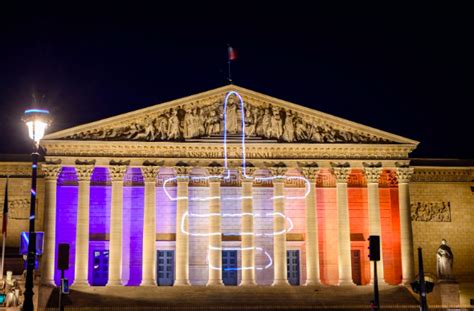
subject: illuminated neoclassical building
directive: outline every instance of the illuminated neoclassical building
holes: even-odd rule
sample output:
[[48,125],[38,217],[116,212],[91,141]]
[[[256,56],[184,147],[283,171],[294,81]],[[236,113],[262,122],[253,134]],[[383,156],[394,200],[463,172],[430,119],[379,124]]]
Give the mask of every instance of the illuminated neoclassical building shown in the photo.
[[[278,286],[323,284],[349,286],[369,284],[372,278],[368,253],[368,235],[381,235],[382,263],[378,265],[379,278],[389,284],[407,283],[416,276],[415,246],[423,246],[426,253],[425,270],[436,273],[435,253],[441,239],[446,238],[456,254],[456,274],[469,285],[474,274],[467,264],[474,256],[473,241],[459,239],[459,227],[466,235],[474,233],[474,229],[466,224],[466,217],[473,219],[472,164],[409,159],[409,154],[417,147],[418,142],[236,86],[229,85],[206,92],[46,135],[41,144],[46,152],[39,189],[39,224],[45,239],[40,271],[43,285],[58,284],[60,273],[55,268],[58,243],[68,243],[71,247],[70,268],[66,274],[73,286],[102,286],[273,285]],[[11,161],[1,162],[2,175],[16,171],[18,185],[27,184],[28,164]],[[18,230],[27,231],[20,218]],[[14,197],[19,200],[23,192],[19,191]]]

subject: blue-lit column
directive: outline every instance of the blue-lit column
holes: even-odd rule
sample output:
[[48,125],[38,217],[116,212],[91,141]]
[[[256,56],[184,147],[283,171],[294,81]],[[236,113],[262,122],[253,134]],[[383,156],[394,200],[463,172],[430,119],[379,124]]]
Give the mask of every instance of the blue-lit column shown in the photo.
[[156,237],[156,179],[159,170],[159,166],[145,166],[141,168],[144,181],[144,211],[143,234],[142,277],[141,286],[156,286],[156,251],[155,247]]
[[77,214],[76,237],[75,271],[75,277],[73,286],[89,286],[88,279],[89,248],[89,219],[90,215],[89,211],[90,207],[90,180],[94,167],[93,165],[76,165],[75,168],[78,181],[78,207]]
[[109,276],[107,286],[118,286],[122,285],[122,249],[123,243],[122,239],[123,227],[123,179],[127,169],[127,166],[123,165],[109,165],[109,175],[112,182],[112,197],[110,221],[109,261]]
[[177,188],[176,231],[176,273],[174,286],[186,286],[190,285],[189,278],[189,235],[182,230],[189,232],[189,217],[187,217],[188,211],[189,199],[188,195],[189,175],[191,172],[191,167],[180,166],[175,167],[177,182]]
[[43,164],[41,168],[44,175],[45,183],[44,215],[44,251],[42,257],[41,276],[41,283],[44,285],[48,285],[55,286],[54,278],[55,266],[55,254],[56,232],[56,202],[57,180],[62,167],[59,165]]

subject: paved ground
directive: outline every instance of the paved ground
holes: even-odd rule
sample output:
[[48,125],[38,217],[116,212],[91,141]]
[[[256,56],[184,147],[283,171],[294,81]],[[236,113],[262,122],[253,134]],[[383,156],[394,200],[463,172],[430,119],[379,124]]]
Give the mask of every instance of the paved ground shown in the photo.
[[[202,286],[187,287],[94,287],[72,290],[66,300],[66,310],[220,310],[314,310],[328,308],[333,309],[356,308],[367,310],[373,295],[371,286],[364,286],[345,288],[326,286],[317,288],[301,287],[278,288],[265,286],[260,286],[248,288],[234,287],[211,288]],[[381,305],[386,307],[391,306],[415,306],[415,311],[417,302],[413,297],[404,287],[394,286],[382,286],[380,289]],[[48,308],[57,307],[57,294],[53,293],[48,302]]]

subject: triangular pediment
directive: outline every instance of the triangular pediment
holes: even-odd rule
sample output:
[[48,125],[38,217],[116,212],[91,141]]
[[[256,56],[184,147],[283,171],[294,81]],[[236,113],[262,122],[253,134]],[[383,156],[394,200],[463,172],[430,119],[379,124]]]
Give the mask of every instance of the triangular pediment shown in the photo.
[[[319,143],[406,144],[417,145],[416,141],[392,134],[298,105],[233,85],[228,85],[213,90],[101,120],[46,135],[44,140],[105,141],[134,141],[151,142],[170,141],[193,142],[197,141],[222,142],[224,127],[224,100],[229,91],[237,91],[244,101],[245,114],[244,125],[246,138],[250,141],[270,141],[282,143]],[[233,95],[229,97],[226,117],[228,138],[237,140],[242,134],[242,119],[238,97]]]

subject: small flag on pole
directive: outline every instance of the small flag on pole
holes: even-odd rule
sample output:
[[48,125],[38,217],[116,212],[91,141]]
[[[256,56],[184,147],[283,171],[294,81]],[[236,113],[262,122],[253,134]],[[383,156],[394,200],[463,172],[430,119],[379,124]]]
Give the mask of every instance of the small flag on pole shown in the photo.
[[237,56],[237,54],[235,50],[230,46],[228,48],[228,57],[229,61],[231,61],[236,60]]
[[3,215],[2,230],[2,234],[4,234],[4,238],[6,238],[7,233],[8,215],[8,177],[6,181],[5,192],[4,200]]

